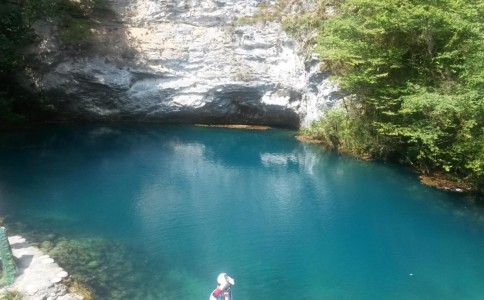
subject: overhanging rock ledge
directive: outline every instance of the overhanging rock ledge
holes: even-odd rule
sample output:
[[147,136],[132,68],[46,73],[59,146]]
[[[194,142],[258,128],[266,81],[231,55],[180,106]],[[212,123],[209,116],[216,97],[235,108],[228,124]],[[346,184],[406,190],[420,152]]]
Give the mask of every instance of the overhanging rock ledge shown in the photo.
[[31,53],[34,62],[25,79],[28,84],[49,93],[57,112],[56,120],[122,120],[217,124],[249,124],[294,127],[307,126],[310,122],[320,117],[324,107],[333,107],[338,100],[336,86],[328,80],[328,74],[319,71],[319,60],[315,57],[307,58],[298,42],[286,34],[278,22],[241,22],[242,18],[253,16],[258,10],[259,0],[178,1],[132,0],[108,1],[108,8],[93,15],[93,40],[87,45],[66,47],[58,42],[56,26],[51,23],[38,23],[35,28],[43,40]]

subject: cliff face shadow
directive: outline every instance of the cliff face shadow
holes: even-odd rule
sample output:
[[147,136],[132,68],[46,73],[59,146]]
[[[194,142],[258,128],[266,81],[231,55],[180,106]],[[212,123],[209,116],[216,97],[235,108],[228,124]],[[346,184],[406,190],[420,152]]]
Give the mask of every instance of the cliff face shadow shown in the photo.
[[[35,86],[44,92],[54,108],[54,112],[50,118],[56,121],[77,121],[89,119],[112,120],[112,116],[118,111],[122,103],[126,101],[126,91],[131,87],[133,79],[130,71],[140,65],[140,52],[136,47],[137,40],[130,32],[130,28],[142,28],[143,25],[130,23],[129,18],[134,12],[128,0],[118,1],[95,1],[87,2],[81,1],[76,10],[76,14],[69,17],[74,19],[73,24],[79,25],[80,29],[55,28],[45,22],[37,31],[43,40],[36,50],[35,57],[32,62],[32,75],[30,81],[35,81]],[[93,114],[92,109],[98,111]],[[49,47],[40,46],[43,44]]]
[[127,28],[128,27],[122,17],[130,14],[129,6],[123,6],[124,0],[117,2],[106,2],[102,5],[92,7],[86,17],[88,20],[91,33],[90,37],[84,42],[67,46],[69,49],[68,54],[78,58],[86,57],[91,58],[103,58],[106,63],[118,63],[122,61],[124,66],[129,62],[134,63],[137,53],[134,46],[135,40],[131,38]]
[[33,259],[33,255],[23,255],[16,259],[17,271],[17,276],[22,275],[25,271],[31,264]]

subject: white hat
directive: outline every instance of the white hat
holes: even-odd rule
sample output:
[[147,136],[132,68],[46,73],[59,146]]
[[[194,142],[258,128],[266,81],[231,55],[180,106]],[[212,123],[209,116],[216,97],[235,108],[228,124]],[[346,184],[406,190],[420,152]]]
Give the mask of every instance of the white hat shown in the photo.
[[221,285],[225,285],[223,284],[228,283],[231,285],[234,285],[235,283],[234,279],[229,276],[225,273],[221,273],[217,278],[217,283]]

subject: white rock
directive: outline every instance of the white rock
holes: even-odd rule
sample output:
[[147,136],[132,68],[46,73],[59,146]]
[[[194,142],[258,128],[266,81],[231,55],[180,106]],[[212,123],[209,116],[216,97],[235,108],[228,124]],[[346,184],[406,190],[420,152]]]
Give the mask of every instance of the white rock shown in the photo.
[[50,282],[53,283],[58,283],[62,281],[62,278],[58,277],[55,277],[51,279]]
[[68,273],[66,271],[62,271],[58,273],[57,272],[56,276],[62,278],[64,278],[68,276]]
[[42,261],[43,264],[47,264],[54,263],[54,260],[51,258],[44,258]]
[[[25,86],[33,85],[46,90],[61,90],[67,96],[52,100],[61,118],[74,117],[92,119],[120,119],[125,118],[142,120],[167,121],[240,123],[244,122],[291,126],[308,125],[311,121],[320,117],[324,108],[333,106],[340,100],[336,95],[336,86],[327,79],[328,75],[320,72],[318,60],[313,56],[309,62],[305,61],[303,48],[284,32],[281,24],[274,22],[258,22],[243,24],[239,19],[257,14],[259,1],[253,0],[225,1],[221,6],[219,1],[186,1],[175,9],[165,1],[153,0],[120,0],[108,2],[120,22],[99,23],[94,30],[99,41],[76,57],[61,52],[65,50],[55,39],[55,30],[50,23],[37,24],[36,30],[44,39],[34,51],[38,67],[30,72]],[[288,13],[299,13],[292,8]]]

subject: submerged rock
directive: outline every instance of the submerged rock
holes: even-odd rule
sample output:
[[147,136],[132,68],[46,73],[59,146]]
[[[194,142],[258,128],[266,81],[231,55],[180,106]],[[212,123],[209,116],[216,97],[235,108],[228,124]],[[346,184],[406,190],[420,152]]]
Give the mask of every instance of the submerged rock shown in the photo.
[[337,101],[336,88],[319,69],[319,61],[314,57],[306,60],[301,46],[283,31],[281,24],[274,22],[255,22],[247,24],[239,20],[254,15],[261,0],[176,1],[140,0],[108,1],[109,9],[94,15],[93,42],[82,47],[65,48],[56,38],[56,26],[49,23],[38,23],[36,28],[43,40],[36,49],[32,49],[35,61],[26,82],[44,91],[51,92],[58,119],[105,120],[125,120],[216,124],[252,124],[297,127],[306,125],[320,116],[323,108],[332,106]]

